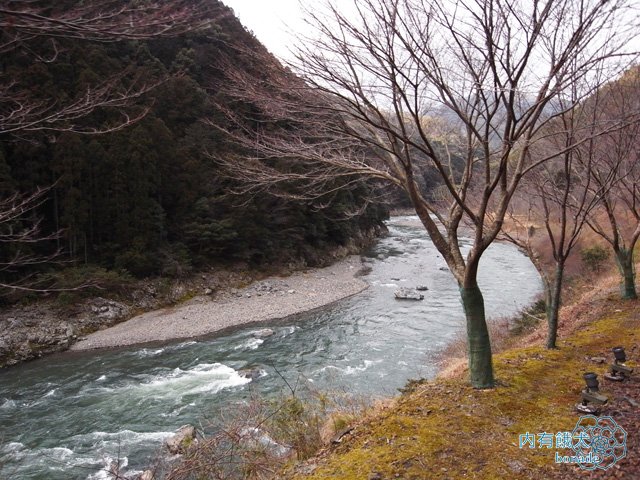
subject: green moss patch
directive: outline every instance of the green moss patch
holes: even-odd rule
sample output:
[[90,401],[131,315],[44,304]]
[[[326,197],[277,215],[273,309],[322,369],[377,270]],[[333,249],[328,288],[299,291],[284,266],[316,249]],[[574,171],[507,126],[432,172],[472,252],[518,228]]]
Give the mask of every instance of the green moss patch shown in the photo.
[[[612,302],[605,300],[605,314],[602,318],[583,327],[561,342],[558,350],[547,350],[542,347],[513,348],[493,358],[498,387],[492,390],[475,390],[468,386],[466,377],[436,380],[432,382],[412,382],[394,405],[356,427],[342,444],[325,453],[315,460],[315,468],[308,474],[292,474],[290,478],[305,479],[408,479],[443,478],[512,479],[549,478],[576,467],[554,464],[555,453],[566,454],[566,450],[519,447],[519,435],[527,433],[554,433],[573,430],[579,416],[574,409],[583,385],[582,373],[593,370],[602,378],[608,366],[593,362],[590,357],[611,357],[610,348],[619,344],[630,347],[640,337],[640,323],[637,318],[637,302]],[[602,389],[606,395],[607,385],[603,380]]]

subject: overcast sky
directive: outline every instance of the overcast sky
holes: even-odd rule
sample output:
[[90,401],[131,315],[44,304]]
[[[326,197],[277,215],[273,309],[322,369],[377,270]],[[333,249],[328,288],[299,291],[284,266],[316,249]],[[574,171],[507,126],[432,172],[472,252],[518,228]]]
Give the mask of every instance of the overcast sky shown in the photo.
[[[308,8],[316,8],[321,1],[317,0],[222,0],[223,3],[232,8],[244,26],[255,34],[259,41],[265,45],[272,53],[283,59],[291,58],[289,50],[294,44],[296,34],[308,34],[308,28],[303,19],[304,15],[300,3],[304,4]],[[640,50],[640,36],[626,47],[636,51]],[[348,11],[350,2],[342,1],[339,4],[341,10]]]
[[232,8],[244,26],[253,32],[256,36],[270,51],[278,56],[286,58],[288,53],[288,48],[293,40],[291,32],[300,32],[303,27],[302,14],[299,4],[299,0],[222,0],[223,3]]

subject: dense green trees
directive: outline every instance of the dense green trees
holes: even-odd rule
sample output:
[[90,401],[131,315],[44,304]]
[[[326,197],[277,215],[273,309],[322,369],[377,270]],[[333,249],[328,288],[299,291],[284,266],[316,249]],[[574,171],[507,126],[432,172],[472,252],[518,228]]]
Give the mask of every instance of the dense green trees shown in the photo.
[[[220,179],[208,152],[235,154],[219,131],[201,122],[204,117],[216,118],[215,104],[226,100],[215,89],[207,88],[220,75],[216,63],[229,38],[251,50],[264,48],[230,15],[218,16],[215,27],[204,31],[190,32],[174,38],[128,39],[112,42],[67,38],[58,39],[55,62],[18,48],[3,53],[2,72],[21,79],[20,89],[27,91],[30,101],[43,101],[43,105],[68,104],[119,72],[110,95],[139,90],[146,93],[129,99],[124,109],[96,109],[85,114],[69,129],[58,123],[57,129],[0,133],[0,195],[6,197],[18,192],[29,192],[44,186],[53,186],[32,216],[41,218],[40,228],[44,233],[61,231],[61,235],[29,248],[46,252],[60,248],[66,259],[124,270],[138,276],[158,274],[179,275],[189,271],[193,265],[239,260],[255,263],[284,262],[302,258],[309,263],[317,263],[317,250],[347,243],[358,230],[375,228],[386,213],[378,206],[369,206],[353,217],[344,214],[361,206],[372,188],[364,183],[356,188],[314,201],[295,202],[268,196],[229,196],[230,181]],[[102,131],[121,123],[124,115],[140,119],[127,127],[108,134],[90,135],[75,133],[83,126]],[[45,36],[41,41],[30,40],[34,48],[49,49]]]

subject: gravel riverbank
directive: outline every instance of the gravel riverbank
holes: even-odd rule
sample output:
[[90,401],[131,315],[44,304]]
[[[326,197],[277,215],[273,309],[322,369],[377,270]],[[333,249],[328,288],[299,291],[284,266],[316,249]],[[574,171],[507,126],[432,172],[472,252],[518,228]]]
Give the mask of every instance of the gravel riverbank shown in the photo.
[[74,351],[125,346],[153,342],[158,342],[202,336],[235,326],[278,319],[324,306],[358,293],[367,288],[367,283],[357,275],[363,268],[360,257],[353,255],[328,267],[299,272],[287,277],[271,277],[254,283],[242,289],[233,289],[218,298],[199,296],[178,306],[147,312],[111,327],[93,333],[71,346]]

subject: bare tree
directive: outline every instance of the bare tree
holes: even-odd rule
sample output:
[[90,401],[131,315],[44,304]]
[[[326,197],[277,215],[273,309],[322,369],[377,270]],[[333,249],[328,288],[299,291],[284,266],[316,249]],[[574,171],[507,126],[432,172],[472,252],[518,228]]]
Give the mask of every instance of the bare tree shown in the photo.
[[211,12],[214,7],[213,3],[196,2],[187,0],[178,0],[171,2],[150,1],[146,2],[137,2],[118,0],[79,2],[60,2],[56,5],[40,0],[5,0],[0,3],[0,25],[3,35],[0,51],[5,52],[32,40],[39,38],[49,41],[56,38],[72,38],[76,39],[111,42],[126,39],[146,39],[164,36],[175,36],[197,29],[211,26]]
[[[228,133],[247,150],[243,159],[217,156],[231,176],[259,189],[306,179],[310,194],[322,188],[328,178],[342,177],[354,179],[364,176],[382,179],[405,189],[430,238],[447,263],[459,285],[466,318],[471,385],[480,389],[494,386],[491,349],[482,294],[476,282],[480,258],[499,233],[510,202],[524,174],[547,161],[551,156],[532,157],[529,153],[543,125],[575,106],[555,101],[580,79],[601,68],[617,74],[624,44],[636,31],[628,22],[634,2],[595,0],[514,1],[488,0],[449,1],[439,0],[356,0],[348,14],[332,3],[326,4],[326,14],[309,13],[309,24],[316,29],[317,38],[302,41],[295,70],[304,80],[304,84],[281,74],[279,82],[269,82],[266,74],[253,79],[229,67],[227,94],[255,107],[250,113],[228,112],[238,127]],[[447,137],[434,138],[428,127],[430,117],[443,117],[462,140],[459,151],[462,165],[456,169],[445,149],[441,148]],[[420,168],[431,168],[440,176],[442,194],[435,197],[417,187],[416,174]],[[460,247],[460,235],[470,235],[473,243],[467,252]],[[592,92],[580,91],[576,103]],[[471,231],[462,232],[466,222]]]
[[640,103],[638,96],[640,89],[640,69],[636,67],[629,71],[618,81],[607,86],[603,93],[604,97],[599,114],[603,121],[613,122],[617,118],[628,119],[624,128],[616,129],[598,138],[596,142],[597,160],[591,172],[593,193],[595,197],[606,183],[611,171],[617,170],[619,178],[615,188],[607,189],[601,199],[600,206],[601,215],[590,217],[588,224],[593,230],[611,245],[623,280],[622,289],[622,298],[629,299],[636,299],[634,249],[640,235],[640,120],[638,114]]
[[36,211],[45,201],[49,188],[37,190],[29,194],[22,194],[16,193],[0,200],[0,252],[0,290],[13,291],[17,290],[28,291],[42,291],[33,278],[22,276],[17,281],[16,276],[26,268],[32,268],[55,260],[59,254],[58,250],[47,255],[35,254],[32,247],[40,243],[57,239],[57,234],[43,235],[40,226],[40,220],[37,216]]
[[[607,131],[625,126],[625,119],[603,125],[597,123],[597,117],[599,93],[597,91],[588,102],[565,111],[552,122],[548,123],[540,133],[540,141],[532,147],[530,154],[534,156],[551,156],[555,152],[561,152],[558,156],[541,165],[524,179],[509,209],[508,222],[501,236],[520,247],[526,252],[540,274],[544,284],[547,322],[548,326],[546,347],[553,350],[556,346],[562,291],[566,262],[578,243],[583,230],[602,197],[618,181],[615,165],[595,188],[592,184],[592,170],[596,154],[595,145],[597,141],[596,132]],[[540,230],[544,236],[544,241],[551,249],[553,265],[547,266],[535,247],[539,242]],[[576,88],[570,98],[574,105]]]
[[42,228],[42,218],[37,211],[48,199],[48,194],[53,186],[45,188],[39,188],[29,193],[15,193],[11,196],[0,199],[0,296],[21,292],[44,293],[76,291],[92,287],[99,287],[95,282],[91,281],[78,282],[72,286],[55,284],[51,279],[43,278],[38,274],[41,266],[56,264],[60,265],[66,263],[61,258],[61,248],[51,248],[48,253],[40,253],[47,250],[41,246],[49,242],[55,242],[59,239],[62,232],[45,233]]

